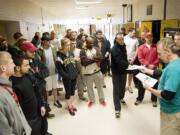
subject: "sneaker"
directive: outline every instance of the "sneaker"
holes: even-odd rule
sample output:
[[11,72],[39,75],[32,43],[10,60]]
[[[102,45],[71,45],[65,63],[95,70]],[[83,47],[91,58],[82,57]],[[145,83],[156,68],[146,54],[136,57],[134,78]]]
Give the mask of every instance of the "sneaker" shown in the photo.
[[152,102],[152,106],[155,107],[157,107],[157,102]]
[[106,102],[105,101],[101,101],[100,104],[105,107],[106,106]]
[[77,112],[77,108],[73,107],[73,109],[76,113]]
[[87,98],[83,96],[79,96],[79,99],[83,101],[86,101],[87,103],[88,99]]
[[127,87],[127,90],[130,92],[128,93],[133,93],[133,91],[132,87],[128,86],[130,87]]
[[142,101],[138,100],[137,99],[135,103],[134,103],[136,106],[140,104]]
[[88,107],[92,107],[92,106],[94,103],[95,102],[89,101],[88,106]]
[[75,112],[77,111],[77,107],[76,109],[73,105],[72,107]]
[[123,98],[122,100],[121,98],[120,102],[124,105],[126,105],[126,103]]
[[62,108],[62,105],[58,99],[56,102],[55,100],[54,106],[56,106],[58,108]]
[[115,111],[115,116],[116,118],[120,118],[120,111]]
[[74,116],[75,114],[74,109],[72,108],[68,108],[68,110],[71,116]]
[[48,119],[55,117],[55,115],[53,114],[47,113],[47,118],[50,118]]

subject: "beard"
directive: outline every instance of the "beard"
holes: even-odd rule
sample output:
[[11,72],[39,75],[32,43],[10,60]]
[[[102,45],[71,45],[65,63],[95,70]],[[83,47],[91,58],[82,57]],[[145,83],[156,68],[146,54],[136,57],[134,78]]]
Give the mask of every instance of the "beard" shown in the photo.
[[146,43],[148,44],[152,44],[152,40],[147,40]]
[[70,37],[71,42],[72,41],[76,41],[76,38],[74,37]]
[[87,43],[86,48],[88,49],[92,49],[94,47],[92,45],[88,45]]

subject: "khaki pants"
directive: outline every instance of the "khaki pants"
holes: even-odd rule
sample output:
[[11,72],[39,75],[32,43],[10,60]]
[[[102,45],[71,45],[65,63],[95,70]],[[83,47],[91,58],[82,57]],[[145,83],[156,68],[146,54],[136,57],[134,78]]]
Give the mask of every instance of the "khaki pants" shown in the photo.
[[103,73],[99,72],[88,76],[86,74],[84,77],[86,81],[88,96],[90,101],[95,102],[95,97],[93,87],[93,85],[94,83],[97,88],[97,90],[99,98],[100,101],[104,101],[104,95],[102,83],[103,79],[102,74]]
[[77,84],[78,92],[78,96],[81,97],[85,94],[84,93],[83,91],[86,86],[84,78],[84,75],[80,74],[79,74],[77,78]]
[[161,135],[180,135],[180,112],[176,113],[169,114],[167,113],[161,112]]

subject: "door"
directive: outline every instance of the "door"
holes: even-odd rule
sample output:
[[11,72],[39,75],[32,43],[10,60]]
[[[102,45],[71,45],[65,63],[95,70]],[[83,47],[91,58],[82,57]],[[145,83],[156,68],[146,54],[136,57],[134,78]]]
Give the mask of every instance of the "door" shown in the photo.
[[155,20],[157,21],[152,21],[152,27],[153,39],[153,43],[157,43],[160,39],[160,35],[161,25],[161,21],[159,20]]

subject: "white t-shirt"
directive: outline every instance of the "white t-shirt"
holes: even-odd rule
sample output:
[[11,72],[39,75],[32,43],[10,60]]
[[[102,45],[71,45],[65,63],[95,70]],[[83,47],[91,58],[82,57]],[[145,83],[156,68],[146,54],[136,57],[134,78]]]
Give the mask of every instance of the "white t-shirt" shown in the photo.
[[80,52],[81,50],[77,48],[75,48],[74,53],[73,51],[75,59],[78,58],[80,58]]
[[50,44],[54,46],[56,49],[57,50],[61,47],[60,42],[56,37],[55,39],[51,40],[50,39]]
[[87,58],[92,59],[93,59],[94,56],[96,56],[96,51],[93,47],[90,51],[88,48],[86,52]]
[[102,42],[100,41],[98,41],[98,45],[100,50],[101,50],[102,44]]
[[126,35],[124,38],[124,40],[126,47],[128,60],[132,59],[133,58],[134,58],[136,51],[137,45],[138,47],[139,43],[137,39],[138,38],[132,38],[128,36],[130,35]]
[[47,48],[49,49],[44,49],[45,56],[46,60],[46,66],[48,67],[50,74],[50,75],[54,75],[55,73],[55,65],[53,57],[53,55],[51,47]]

